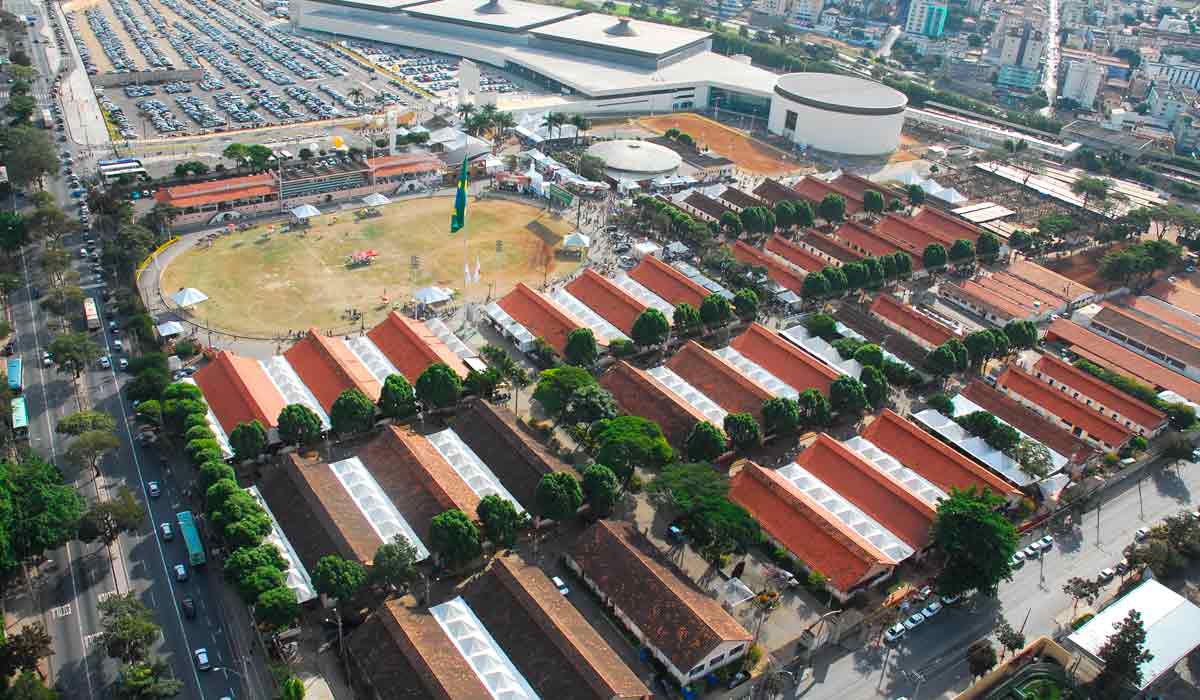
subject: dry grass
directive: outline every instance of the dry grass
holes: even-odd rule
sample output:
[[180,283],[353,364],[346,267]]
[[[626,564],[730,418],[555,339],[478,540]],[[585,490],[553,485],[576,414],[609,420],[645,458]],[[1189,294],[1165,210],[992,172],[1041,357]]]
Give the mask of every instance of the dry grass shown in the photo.
[[[473,274],[477,259],[481,268],[480,283],[464,289],[464,232],[451,238],[448,233],[453,204],[449,197],[405,201],[383,207],[383,216],[356,222],[350,212],[318,217],[306,233],[273,233],[264,225],[221,237],[209,248],[198,246],[177,256],[163,273],[162,289],[168,294],[182,287],[197,287],[211,298],[193,309],[198,319],[216,328],[253,335],[272,335],[311,326],[341,329],[350,324],[342,315],[348,307],[360,311],[368,327],[383,317],[392,306],[410,300],[413,289],[431,284],[459,289],[467,300],[483,300],[490,293],[496,299],[522,280],[534,286],[569,272],[579,263],[558,259],[555,254],[562,236],[573,228],[570,222],[526,204],[496,199],[468,204],[465,253]],[[380,253],[371,266],[349,268],[346,263],[347,255],[370,248]],[[419,269],[411,269],[412,256],[419,257]]]
[[660,134],[671,128],[676,128],[691,135],[701,147],[705,147],[733,161],[742,170],[761,175],[781,175],[797,170],[798,164],[794,161],[785,159],[783,153],[777,149],[754,139],[739,131],[698,115],[686,113],[641,118],[637,121],[643,127]]

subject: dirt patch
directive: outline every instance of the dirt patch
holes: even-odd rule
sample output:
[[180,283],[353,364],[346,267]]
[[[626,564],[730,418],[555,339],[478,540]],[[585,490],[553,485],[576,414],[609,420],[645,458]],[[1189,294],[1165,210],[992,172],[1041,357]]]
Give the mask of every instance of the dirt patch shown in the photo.
[[1100,261],[1107,252],[1120,250],[1124,246],[1115,246],[1110,248],[1099,247],[1090,249],[1067,257],[1040,261],[1043,266],[1078,283],[1099,291],[1107,289],[1110,284],[1098,274]]
[[[201,289],[211,298],[192,310],[199,320],[228,331],[264,336],[312,326],[340,329],[351,324],[343,312],[352,308],[363,314],[364,326],[375,325],[392,308],[409,300],[413,290],[430,284],[458,289],[461,299],[475,301],[502,296],[520,281],[536,286],[569,273],[579,264],[577,260],[562,260],[556,253],[560,239],[574,228],[571,222],[524,203],[498,199],[469,202],[466,230],[452,237],[447,233],[454,200],[442,197],[402,201],[382,208],[383,216],[356,221],[351,212],[319,216],[307,231],[283,233],[264,225],[220,237],[210,248],[199,245],[177,256],[163,273],[162,288],[166,295],[184,286]],[[378,252],[371,265],[356,267],[349,266],[347,256],[366,249]],[[473,277],[478,263],[480,281],[464,287],[464,259]]]
[[741,169],[755,174],[772,176],[783,175],[799,169],[798,163],[787,158],[785,153],[732,128],[695,114],[680,113],[676,114],[642,118],[638,122],[641,126],[660,134],[671,128],[676,128],[691,135],[700,147],[705,147],[733,161]]

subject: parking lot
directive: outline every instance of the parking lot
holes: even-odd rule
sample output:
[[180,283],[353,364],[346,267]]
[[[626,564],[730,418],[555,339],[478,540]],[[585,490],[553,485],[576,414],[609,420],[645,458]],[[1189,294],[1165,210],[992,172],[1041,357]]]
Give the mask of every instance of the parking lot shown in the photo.
[[378,112],[391,105],[412,109],[419,100],[381,74],[367,70],[349,58],[322,45],[288,33],[286,23],[257,8],[225,0],[103,0],[80,11],[67,13],[67,32],[78,47],[89,75],[160,70],[203,70],[199,81],[131,85],[96,89],[102,108],[120,138],[130,139],[211,134],[236,129],[275,126]]

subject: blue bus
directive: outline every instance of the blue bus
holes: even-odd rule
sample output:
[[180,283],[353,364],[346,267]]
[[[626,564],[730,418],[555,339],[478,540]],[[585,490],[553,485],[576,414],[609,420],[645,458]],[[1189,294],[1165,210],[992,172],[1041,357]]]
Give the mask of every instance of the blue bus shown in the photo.
[[190,511],[177,512],[177,520],[188,554],[190,565],[195,566],[203,565],[206,561],[203,545],[199,534]]
[[9,388],[15,393],[21,393],[23,389],[23,368],[21,359],[17,357],[12,357],[7,360],[7,379]]
[[25,397],[19,396],[11,400],[11,405],[12,425],[15,437],[20,440],[24,440],[28,438],[28,421]]

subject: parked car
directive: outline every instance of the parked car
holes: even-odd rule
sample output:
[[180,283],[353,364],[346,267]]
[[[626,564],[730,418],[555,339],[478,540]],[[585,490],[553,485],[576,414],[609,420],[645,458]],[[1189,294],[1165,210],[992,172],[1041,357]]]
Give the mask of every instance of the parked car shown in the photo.
[[1029,545],[1022,551],[1026,558],[1030,560],[1037,559],[1041,556],[1041,550],[1038,546],[1034,545]]
[[884,635],[885,640],[890,643],[894,643],[903,637],[907,631],[907,629],[903,623],[898,623],[888,628]]
[[170,523],[164,522],[159,525],[163,540],[168,541],[172,541],[174,537],[172,528]]
[[181,563],[177,564],[173,567],[177,581],[182,582],[188,580],[188,572],[186,566]]
[[195,649],[194,655],[198,669],[202,671],[206,671],[212,669],[207,650],[204,648]]
[[181,609],[185,617],[189,619],[194,619],[196,616],[196,607],[193,599],[189,597],[184,597],[181,602]]
[[1149,528],[1143,527],[1138,529],[1135,533],[1135,540],[1139,542],[1144,540],[1149,536],[1150,532]]
[[1106,583],[1112,580],[1116,575],[1116,571],[1111,568],[1104,568],[1099,573],[1098,578],[1101,582]]
[[147,487],[150,495],[153,499],[159,497],[161,493],[159,483],[156,481],[151,481],[147,483]]
[[1046,551],[1052,548],[1054,541],[1053,536],[1047,535],[1037,541],[1037,543],[1042,550]]
[[918,612],[905,619],[902,623],[906,630],[911,631],[923,624],[926,619],[924,615]]
[[569,588],[561,578],[557,576],[552,577],[552,581],[560,594],[564,596],[568,595],[569,591]]

